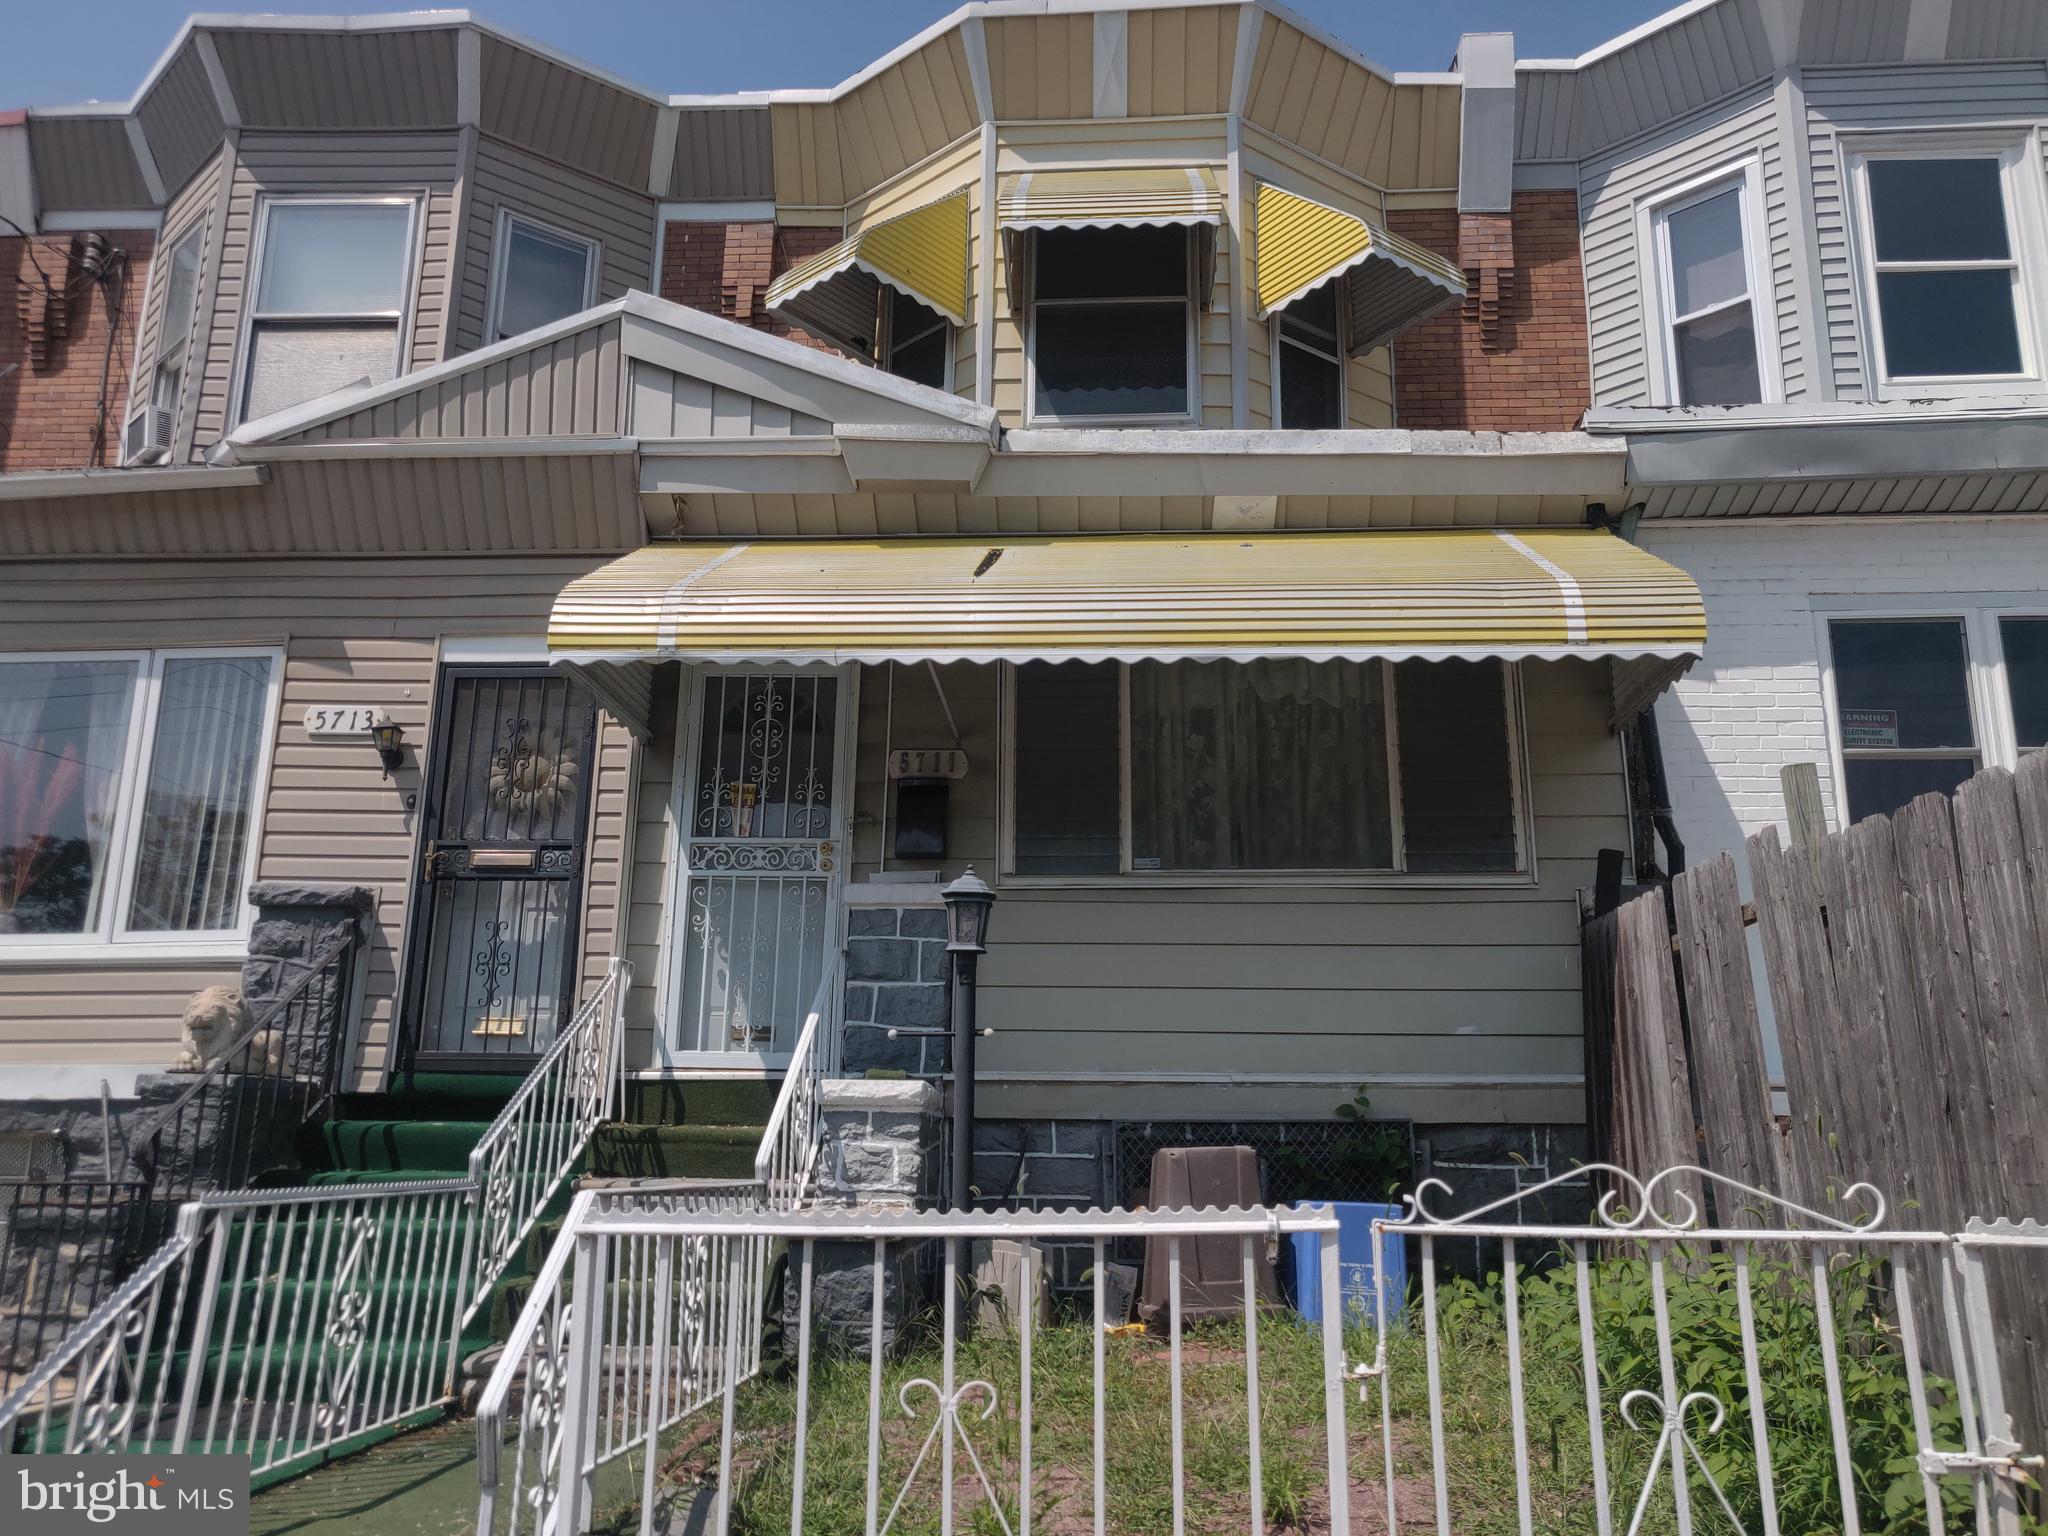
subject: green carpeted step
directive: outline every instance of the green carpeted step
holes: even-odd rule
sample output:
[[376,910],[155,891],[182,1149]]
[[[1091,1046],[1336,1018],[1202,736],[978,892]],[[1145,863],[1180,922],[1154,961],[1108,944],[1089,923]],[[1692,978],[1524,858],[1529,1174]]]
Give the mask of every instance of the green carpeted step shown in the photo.
[[622,1118],[635,1124],[671,1126],[687,1124],[766,1127],[780,1089],[779,1079],[725,1078],[636,1081],[627,1084]]
[[488,1122],[463,1120],[337,1119],[324,1123],[315,1142],[316,1166],[341,1170],[400,1172],[425,1177],[466,1173],[469,1154],[488,1128]]
[[762,1135],[761,1126],[742,1124],[703,1124],[657,1125],[611,1124],[597,1128],[585,1157],[591,1173],[599,1177],[662,1177],[751,1178]]

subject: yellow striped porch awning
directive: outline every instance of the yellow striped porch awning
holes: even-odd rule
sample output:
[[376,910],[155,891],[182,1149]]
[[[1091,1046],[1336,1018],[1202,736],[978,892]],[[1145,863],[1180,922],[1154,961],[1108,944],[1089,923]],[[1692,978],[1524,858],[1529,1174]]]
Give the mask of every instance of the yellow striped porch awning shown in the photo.
[[969,223],[967,194],[965,190],[872,224],[790,269],[770,285],[764,305],[830,344],[864,359],[873,357],[880,287],[888,287],[930,307],[956,325],[965,325],[968,302]]
[[1666,683],[1702,652],[1705,611],[1693,580],[1680,570],[1598,529],[1441,529],[1337,533],[1084,536],[648,545],[568,585],[550,614],[549,647],[559,660],[586,665],[671,657],[706,663],[811,663],[1393,658],[1645,658]]
[[1253,257],[1258,314],[1262,318],[1295,304],[1330,281],[1349,274],[1342,291],[1347,307],[1346,347],[1354,355],[1376,347],[1404,328],[1466,297],[1463,274],[1452,261],[1364,219],[1263,182],[1256,194]]

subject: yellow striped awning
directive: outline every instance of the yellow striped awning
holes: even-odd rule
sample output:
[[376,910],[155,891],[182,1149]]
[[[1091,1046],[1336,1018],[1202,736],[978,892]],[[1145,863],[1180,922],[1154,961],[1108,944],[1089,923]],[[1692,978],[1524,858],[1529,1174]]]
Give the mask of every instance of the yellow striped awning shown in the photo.
[[1460,269],[1446,258],[1368,221],[1272,185],[1260,183],[1255,200],[1254,280],[1260,318],[1293,304],[1340,275],[1352,274],[1346,285],[1349,311],[1347,345],[1354,354],[1378,345],[1403,328],[1465,297],[1466,285]]
[[1214,171],[1207,167],[1172,167],[1063,170],[1011,173],[1000,179],[997,206],[997,221],[1004,230],[1152,225],[1216,225],[1224,218],[1225,200]]
[[955,325],[965,325],[968,302],[969,225],[967,191],[961,191],[868,226],[787,271],[770,285],[764,304],[827,342],[864,358],[871,357],[876,331],[878,287],[887,286],[931,307]]
[[704,663],[1309,658],[1660,658],[1673,676],[1703,648],[1705,617],[1697,586],[1680,570],[1597,529],[1442,529],[1337,533],[1142,535],[649,545],[570,584],[553,605],[548,645],[563,661],[587,664],[673,656]]

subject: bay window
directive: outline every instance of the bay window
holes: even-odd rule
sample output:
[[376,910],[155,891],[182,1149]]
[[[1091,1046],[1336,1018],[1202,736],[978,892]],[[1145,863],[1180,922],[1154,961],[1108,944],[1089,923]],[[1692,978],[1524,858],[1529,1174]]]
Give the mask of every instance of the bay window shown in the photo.
[[1657,337],[1662,358],[1666,403],[1679,406],[1754,404],[1766,400],[1761,295],[1754,254],[1761,239],[1753,166],[1705,184],[1653,209],[1650,218],[1657,286]]
[[1489,875],[1524,869],[1515,778],[1510,673],[1501,662],[1319,662],[1279,659],[1245,662],[1026,663],[1010,669],[1009,874],[1027,877],[1168,877],[1393,874]]
[[1031,254],[1030,366],[1032,375],[1031,408],[1034,419],[1069,420],[1188,417],[1192,412],[1194,344],[1191,243],[1188,228],[1178,225],[1039,230]]
[[238,938],[245,925],[245,891],[253,872],[256,824],[276,707],[277,658],[274,653],[209,650],[0,657],[0,955],[26,947],[174,943]]
[[1866,311],[1877,372],[1882,380],[2018,376],[2028,371],[2022,325],[2025,302],[2008,186],[2007,156],[1869,152],[1854,160],[1865,270]]
[[389,381],[399,373],[413,249],[414,200],[408,198],[302,199],[274,199],[263,205],[255,259],[256,273],[242,366],[239,419],[256,419],[366,379],[373,384]]
[[1281,428],[1300,430],[1335,429],[1344,427],[1345,383],[1344,351],[1340,335],[1342,321],[1338,301],[1339,281],[1332,281],[1273,315],[1274,364],[1277,370],[1275,424]]
[[491,298],[491,321],[486,338],[487,344],[523,333],[581,311],[595,301],[599,249],[595,242],[548,228],[508,211],[501,216],[496,248],[497,259]]
[[885,319],[881,354],[886,372],[910,381],[941,389],[948,388],[951,362],[951,328],[944,315],[894,288],[884,288]]

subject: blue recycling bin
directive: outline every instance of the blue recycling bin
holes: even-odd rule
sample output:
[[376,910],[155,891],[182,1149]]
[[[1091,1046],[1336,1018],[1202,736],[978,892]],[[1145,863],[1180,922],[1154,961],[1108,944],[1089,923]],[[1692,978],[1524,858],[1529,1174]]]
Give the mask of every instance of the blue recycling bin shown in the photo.
[[[1375,1252],[1371,1224],[1375,1219],[1398,1220],[1405,1213],[1400,1205],[1357,1202],[1305,1202],[1294,1207],[1298,1210],[1325,1203],[1337,1216],[1340,1289],[1347,1321],[1371,1324],[1377,1316],[1374,1289]],[[1308,1323],[1323,1320],[1319,1262],[1319,1233],[1295,1233],[1291,1235],[1296,1312]],[[1405,1237],[1389,1233],[1382,1241],[1387,1318],[1391,1323],[1405,1303],[1408,1272]]]

